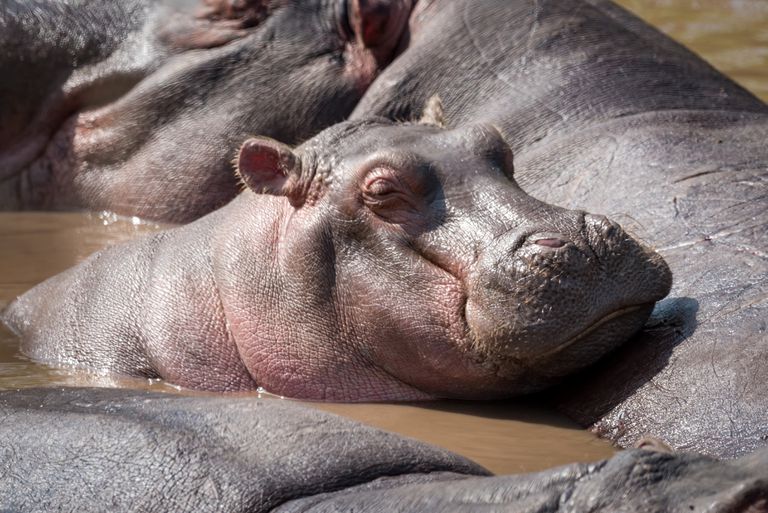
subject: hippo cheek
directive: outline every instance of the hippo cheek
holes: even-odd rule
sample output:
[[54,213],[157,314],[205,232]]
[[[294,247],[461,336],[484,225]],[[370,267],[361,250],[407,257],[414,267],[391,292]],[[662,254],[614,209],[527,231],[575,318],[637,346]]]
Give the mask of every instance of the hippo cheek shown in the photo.
[[[337,290],[342,292],[348,324],[354,328],[354,347],[362,348],[366,360],[402,382],[435,397],[460,397],[468,392],[485,389],[489,383],[486,374],[475,360],[464,315],[466,296],[462,280],[414,253],[403,252],[372,260],[357,261],[339,268],[342,279]],[[375,269],[375,273],[346,273],[350,269]]]

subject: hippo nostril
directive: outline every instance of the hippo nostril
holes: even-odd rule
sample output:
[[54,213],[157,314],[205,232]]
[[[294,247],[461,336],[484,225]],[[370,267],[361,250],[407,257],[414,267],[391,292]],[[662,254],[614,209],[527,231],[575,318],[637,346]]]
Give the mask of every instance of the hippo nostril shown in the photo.
[[560,248],[566,245],[567,241],[559,238],[542,238],[540,239],[534,239],[532,243],[542,246],[550,248]]

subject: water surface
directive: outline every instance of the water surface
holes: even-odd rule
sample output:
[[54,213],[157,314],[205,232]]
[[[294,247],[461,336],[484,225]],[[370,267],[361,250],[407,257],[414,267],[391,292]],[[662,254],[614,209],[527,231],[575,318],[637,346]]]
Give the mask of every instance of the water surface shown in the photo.
[[768,102],[768,1],[764,0],[616,0],[621,5],[694,51],[715,67],[764,100]]

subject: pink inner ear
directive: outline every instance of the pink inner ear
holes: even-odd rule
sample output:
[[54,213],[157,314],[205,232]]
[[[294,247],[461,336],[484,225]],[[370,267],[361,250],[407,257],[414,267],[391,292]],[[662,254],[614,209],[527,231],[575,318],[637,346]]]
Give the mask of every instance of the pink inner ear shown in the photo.
[[352,21],[353,27],[365,46],[369,48],[376,48],[381,50],[387,55],[381,55],[382,58],[387,58],[389,53],[394,47],[406,27],[412,6],[412,0],[353,0],[353,17]]
[[281,195],[285,193],[283,189],[287,180],[287,172],[281,151],[277,144],[267,140],[252,139],[245,142],[241,148],[238,159],[238,172],[247,186],[258,193],[265,193]]
[[356,0],[356,21],[358,32],[366,46],[376,46],[387,34],[387,27],[389,19],[389,5],[391,2],[379,0]]

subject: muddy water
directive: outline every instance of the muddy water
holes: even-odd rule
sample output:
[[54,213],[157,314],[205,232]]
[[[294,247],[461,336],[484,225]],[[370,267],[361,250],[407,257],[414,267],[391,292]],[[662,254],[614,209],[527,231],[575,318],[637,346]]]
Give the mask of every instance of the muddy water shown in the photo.
[[768,102],[768,1],[764,0],[613,0],[702,56],[712,65],[763,99]]
[[[569,462],[596,460],[610,455],[612,450],[607,443],[596,439],[557,414],[532,404],[505,402],[480,403],[442,402],[413,405],[371,405],[317,404],[313,406],[354,418],[366,423],[434,443],[470,457],[498,474],[531,471]],[[621,4],[696,51],[716,67],[764,99],[768,101],[768,0],[618,0]],[[0,308],[14,297],[42,280],[71,266],[102,246],[134,237],[159,228],[155,225],[103,215],[21,213],[0,215]],[[70,385],[120,386],[187,393],[164,383],[92,375],[67,369],[56,369],[31,362],[18,353],[18,340],[0,327],[0,389],[14,389],[20,387]]]
[[[43,280],[68,268],[81,261],[93,252],[109,244],[120,242],[161,228],[161,225],[128,218],[120,218],[111,214],[43,213],[0,213],[0,309],[17,296]],[[73,385],[97,384],[107,386],[114,384],[110,377],[91,376],[35,364],[18,353],[18,340],[0,323],[0,390],[34,386]],[[137,387],[144,382],[136,382]]]
[[[575,461],[591,461],[609,456],[613,450],[606,442],[597,439],[561,416],[536,405],[507,402],[472,403],[458,401],[409,405],[387,404],[314,404],[314,406],[362,421],[369,424],[427,441],[453,450],[469,457],[498,473],[508,473],[532,471]],[[0,213],[0,308],[28,288],[84,259],[87,255],[105,245],[125,240],[155,230],[158,226],[103,215],[48,213]],[[0,328],[0,390],[34,386],[118,386],[157,390],[178,393],[191,393],[161,382],[93,375],[71,369],[57,369],[32,362],[18,353],[18,340],[4,328]]]

